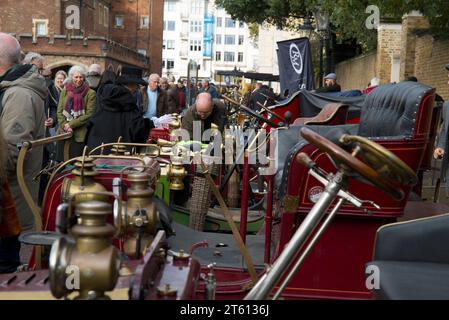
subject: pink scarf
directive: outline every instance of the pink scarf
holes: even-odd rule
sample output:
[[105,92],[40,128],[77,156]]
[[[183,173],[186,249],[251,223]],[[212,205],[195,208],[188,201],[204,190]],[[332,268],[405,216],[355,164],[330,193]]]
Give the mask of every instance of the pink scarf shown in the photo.
[[67,92],[68,96],[64,109],[75,118],[79,117],[85,113],[85,107],[84,98],[90,88],[86,81],[81,87],[75,88],[71,82],[66,84],[65,88]]

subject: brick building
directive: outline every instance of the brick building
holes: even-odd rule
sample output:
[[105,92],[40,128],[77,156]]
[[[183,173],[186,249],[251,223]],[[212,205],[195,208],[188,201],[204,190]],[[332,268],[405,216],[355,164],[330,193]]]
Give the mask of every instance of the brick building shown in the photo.
[[46,66],[54,71],[62,69],[66,70],[74,64],[81,64],[87,66],[93,63],[98,63],[105,69],[112,69],[116,71],[127,65],[140,67],[148,73],[155,72],[160,73],[162,68],[162,38],[163,16],[163,0],[49,0],[1,0],[0,5],[0,31],[14,34],[19,39],[24,52],[33,51],[41,53],[46,58]]
[[438,39],[433,37],[430,31],[428,21],[418,13],[414,12],[403,17],[402,21],[398,23],[382,23],[378,30],[378,43],[377,50],[369,54],[346,61],[336,66],[336,71],[339,76],[339,81],[342,86],[343,90],[358,89],[363,89],[372,77],[378,77],[383,84],[393,82],[403,81],[410,76],[416,76],[420,82],[424,83],[436,88],[438,94],[445,99],[449,99],[449,89],[447,73],[445,67],[449,62],[449,40]]

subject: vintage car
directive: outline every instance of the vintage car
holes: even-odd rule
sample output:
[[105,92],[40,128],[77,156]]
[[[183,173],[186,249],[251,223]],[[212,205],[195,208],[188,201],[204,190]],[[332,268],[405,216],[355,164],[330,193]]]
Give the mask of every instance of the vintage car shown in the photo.
[[[392,293],[404,291],[404,282],[391,283],[387,292],[366,286],[367,265],[388,270],[391,279],[399,272],[396,265],[390,263],[400,248],[393,227],[387,226],[403,216],[411,188],[419,182],[417,175],[428,147],[434,101],[434,89],[414,82],[381,86],[364,99],[359,124],[338,126],[318,125],[293,125],[273,130],[272,136],[278,139],[271,153],[276,161],[276,171],[265,177],[267,187],[263,233],[252,235],[239,231],[216,183],[205,165],[201,164],[204,176],[221,208],[232,234],[198,231],[171,220],[166,206],[159,203],[154,196],[156,182],[163,173],[164,165],[169,172],[178,164],[158,159],[158,149],[135,159],[127,159],[130,168],[95,172],[94,156],[75,159],[75,179],[69,182],[70,173],[58,177],[49,186],[47,199],[43,209],[45,225],[53,224],[52,231],[35,234],[24,240],[44,248],[44,254],[37,252],[47,270],[36,270],[1,276],[0,297],[28,298],[32,295],[45,298],[73,297],[76,293],[80,299],[233,299],[304,298],[371,299],[375,297],[401,297]],[[100,184],[104,190],[70,191],[71,183],[85,183],[86,178]],[[73,266],[79,268],[81,288],[69,288],[65,285]],[[431,262],[437,264],[433,270],[443,270],[447,263],[447,256],[441,251]],[[419,256],[417,243],[398,260],[405,264],[414,253]],[[427,266],[416,256],[417,263],[409,265],[411,271]],[[413,231],[399,230],[398,237],[413,237]],[[175,169],[173,177],[179,185],[181,175]],[[445,283],[440,281],[440,292],[444,293]],[[437,214],[432,209],[422,215]],[[429,281],[426,288],[439,284]],[[371,264],[374,248],[376,261]],[[445,238],[441,230],[438,237]],[[425,243],[432,243],[430,236]]]

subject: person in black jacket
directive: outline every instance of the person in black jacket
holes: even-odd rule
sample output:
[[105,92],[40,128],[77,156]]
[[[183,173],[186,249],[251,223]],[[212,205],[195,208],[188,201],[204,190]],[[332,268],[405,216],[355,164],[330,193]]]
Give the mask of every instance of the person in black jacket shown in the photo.
[[[154,126],[153,122],[149,119],[143,117],[137,107],[137,103],[135,94],[139,89],[139,85],[148,85],[139,74],[140,69],[130,68],[126,68],[127,73],[122,72],[122,75],[113,83],[107,83],[101,86],[98,91],[97,107],[97,111],[90,121],[88,125],[87,145],[90,150],[104,143],[112,143],[117,141],[119,137],[122,137],[122,142],[146,143],[150,131]],[[106,154],[110,151],[105,149],[103,153]]]

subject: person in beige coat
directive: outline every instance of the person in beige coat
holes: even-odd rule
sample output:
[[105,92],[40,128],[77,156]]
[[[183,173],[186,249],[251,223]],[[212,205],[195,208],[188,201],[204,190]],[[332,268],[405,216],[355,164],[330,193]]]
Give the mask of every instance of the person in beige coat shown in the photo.
[[[6,170],[10,187],[19,216],[22,231],[29,231],[34,229],[34,220],[32,212],[25,200],[19,187],[16,175],[16,167],[19,150],[18,145],[25,141],[31,141],[45,138],[45,120],[44,105],[47,94],[47,90],[44,78],[39,73],[35,65],[20,65],[21,49],[17,40],[8,34],[0,33],[0,126],[3,130],[8,149],[0,152],[8,152]],[[24,164],[24,178],[34,200],[37,201],[39,185],[39,180],[34,181],[33,177],[41,170],[43,151],[42,147],[36,147],[29,151]]]

